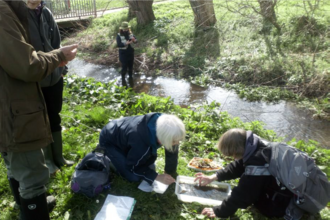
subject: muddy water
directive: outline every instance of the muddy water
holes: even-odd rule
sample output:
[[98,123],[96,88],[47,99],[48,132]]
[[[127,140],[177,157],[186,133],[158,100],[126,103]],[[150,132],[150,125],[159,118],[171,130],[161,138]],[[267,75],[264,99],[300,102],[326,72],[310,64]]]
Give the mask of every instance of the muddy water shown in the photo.
[[[314,139],[321,143],[322,147],[330,148],[330,123],[326,121],[313,120],[310,114],[306,111],[298,108],[292,103],[283,101],[275,104],[270,104],[263,102],[250,102],[240,99],[234,92],[218,87],[214,87],[204,88],[190,83],[183,80],[177,80],[172,78],[158,77],[148,77],[144,75],[140,75],[134,74],[133,87],[134,92],[144,92],[151,95],[164,97],[171,96],[175,103],[184,107],[191,104],[215,101],[221,103],[221,111],[227,111],[232,116],[241,118],[242,121],[249,122],[257,120],[265,123],[265,128],[274,130],[280,136],[284,137],[286,141],[295,138],[298,140],[303,140]],[[69,63],[70,74],[74,73],[80,76],[87,77],[92,77],[99,81],[106,82],[117,80],[117,83],[121,85],[121,79],[120,75],[115,69],[105,66],[90,64],[78,59]],[[127,84],[129,85],[128,79]]]

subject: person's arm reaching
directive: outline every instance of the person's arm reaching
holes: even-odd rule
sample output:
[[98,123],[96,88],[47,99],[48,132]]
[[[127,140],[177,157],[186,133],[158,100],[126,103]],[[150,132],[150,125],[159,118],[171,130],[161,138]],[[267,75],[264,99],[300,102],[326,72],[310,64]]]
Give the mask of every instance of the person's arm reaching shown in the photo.
[[64,65],[75,57],[77,45],[68,46],[63,49],[54,50],[48,53],[41,52],[36,52],[32,46],[26,42],[21,33],[22,26],[21,26],[12,19],[7,19],[8,22],[1,23],[0,28],[0,34],[1,38],[0,47],[0,65],[11,77],[28,82],[38,82],[46,76],[52,73],[54,69],[61,65]]
[[165,172],[169,174],[176,172],[178,163],[178,154],[179,146],[177,145],[173,147],[175,151],[171,152],[165,149]]
[[226,167],[216,172],[217,180],[220,181],[230,180],[235,179],[241,177],[245,170],[242,159],[238,160],[236,160],[227,165]]

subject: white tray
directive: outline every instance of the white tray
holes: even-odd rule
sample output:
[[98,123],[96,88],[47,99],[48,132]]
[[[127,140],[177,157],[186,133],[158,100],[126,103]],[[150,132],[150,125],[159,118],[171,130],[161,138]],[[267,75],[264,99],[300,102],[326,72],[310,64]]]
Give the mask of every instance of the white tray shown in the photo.
[[217,169],[206,170],[204,169],[200,169],[190,165],[190,164],[193,160],[197,158],[197,159],[201,159],[203,158],[195,157],[194,158],[190,160],[187,166],[192,169],[197,170],[195,171],[208,172],[215,172],[223,168],[222,165],[222,161],[219,162],[215,161],[214,162],[220,167]]
[[[183,183],[190,184],[196,184],[196,182],[194,182],[195,177],[179,176],[177,176],[176,181],[177,183],[175,189],[175,193],[180,201],[192,203],[190,202],[196,202],[205,205],[210,205],[214,206],[221,205],[222,201],[220,200],[209,199],[195,196],[181,194],[179,193],[180,187],[179,185],[178,184]],[[228,191],[226,191],[226,195],[229,196],[231,193],[231,186],[228,184],[215,181],[209,184],[210,185],[215,185],[219,188],[224,188]]]

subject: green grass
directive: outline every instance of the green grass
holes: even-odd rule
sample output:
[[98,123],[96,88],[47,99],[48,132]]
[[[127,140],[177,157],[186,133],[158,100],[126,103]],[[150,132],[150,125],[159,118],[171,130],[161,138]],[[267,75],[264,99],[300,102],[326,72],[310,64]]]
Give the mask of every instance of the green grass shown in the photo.
[[[330,21],[330,3],[326,1],[321,1],[320,7],[312,13],[303,3],[308,1],[293,0],[289,1],[280,1],[276,8],[278,22],[282,29],[280,36],[274,27],[269,27],[269,33],[264,33],[262,18],[249,7],[237,13],[230,11],[239,8],[240,1],[231,1],[227,6],[226,1],[214,1],[217,22],[214,28],[206,30],[195,30],[194,25],[194,17],[189,1],[179,1],[161,4],[154,4],[153,8],[156,19],[153,23],[143,26],[138,25],[135,18],[129,21],[133,31],[139,41],[135,48],[137,60],[145,62],[141,65],[141,71],[159,75],[171,74],[189,79],[193,82],[202,86],[227,83],[236,85],[230,86],[243,98],[250,100],[276,101],[281,100],[293,100],[314,112],[315,117],[329,119],[330,69],[329,55],[330,41],[330,30],[328,25]],[[83,41],[80,49],[83,57],[93,62],[111,65],[119,65],[115,38],[122,21],[127,21],[127,9],[124,10],[93,20],[91,25],[84,31],[79,33],[76,37],[67,39],[67,42]],[[243,91],[245,88],[257,93],[255,87],[264,87],[265,96],[252,96]],[[276,91],[270,91],[274,88],[285,91],[278,96]],[[253,7],[259,6],[250,1]],[[286,95],[293,92],[298,95]]]
[[[187,132],[186,139],[181,145],[179,154],[178,175],[192,176],[196,173],[187,167],[187,164],[192,157],[196,156],[226,159],[218,151],[215,146],[220,135],[229,129],[237,127],[251,130],[261,137],[273,141],[280,141],[272,130],[265,130],[262,123],[256,121],[249,123],[243,123],[239,118],[233,118],[226,112],[219,112],[220,105],[212,102],[201,105],[195,105],[188,108],[182,108],[174,104],[170,98],[158,98],[143,94],[136,94],[130,90],[126,90],[111,83],[104,84],[90,79],[83,79],[67,76],[65,79],[64,106],[61,114],[63,127],[64,151],[65,158],[72,160],[76,163],[95,148],[98,143],[99,131],[110,120],[124,116],[137,115],[152,112],[162,112],[176,115],[182,119],[186,127]],[[137,189],[139,183],[130,183],[115,174],[112,187],[109,191],[92,199],[72,193],[70,189],[70,182],[74,167],[64,169],[51,178],[48,188],[48,192],[56,197],[58,203],[51,215],[51,219],[62,220],[92,220],[100,209],[108,193],[115,195],[134,197],[137,201],[132,216],[132,220],[157,219],[161,220],[166,219],[174,220],[181,219],[207,219],[199,214],[205,206],[196,203],[190,204],[179,201],[174,193],[174,183],[163,195],[152,193],[146,193]],[[0,196],[1,220],[17,219],[18,211],[13,208],[13,198],[10,192],[6,175],[6,170],[2,159],[0,162]],[[304,150],[316,159],[317,164],[321,166],[328,175],[330,174],[330,150],[321,149],[316,141],[305,142],[293,139],[290,144]],[[253,209],[238,210],[234,216],[240,219],[266,219]],[[158,152],[158,158],[156,162],[157,171],[162,173],[164,169],[164,151],[162,147]],[[321,214],[323,219],[328,219],[330,215],[329,209],[324,209]],[[227,182],[233,186],[237,185],[237,180]]]

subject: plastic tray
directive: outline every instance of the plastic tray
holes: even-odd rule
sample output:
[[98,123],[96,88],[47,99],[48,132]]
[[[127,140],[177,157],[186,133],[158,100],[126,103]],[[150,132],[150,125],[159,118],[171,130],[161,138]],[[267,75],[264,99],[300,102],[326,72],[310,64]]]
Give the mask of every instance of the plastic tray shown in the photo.
[[[175,193],[180,201],[192,203],[190,202],[196,202],[205,205],[221,205],[222,201],[223,200],[217,200],[200,197],[189,195],[180,194],[179,192],[180,188],[179,184],[181,183],[192,184],[192,185],[197,183],[195,182],[194,181],[194,177],[181,176],[177,176],[176,181],[177,183],[175,189]],[[231,186],[228,184],[215,181],[209,184],[210,185],[215,185],[219,188],[225,188],[226,190],[226,196],[229,196],[231,193]]]
[[219,165],[220,168],[216,169],[205,169],[197,168],[193,166],[190,165],[191,162],[197,158],[197,159],[201,159],[203,158],[195,157],[194,158],[190,160],[187,166],[192,169],[197,170],[195,171],[208,172],[214,172],[219,170],[223,168],[220,160],[220,162],[214,162],[218,165]]

